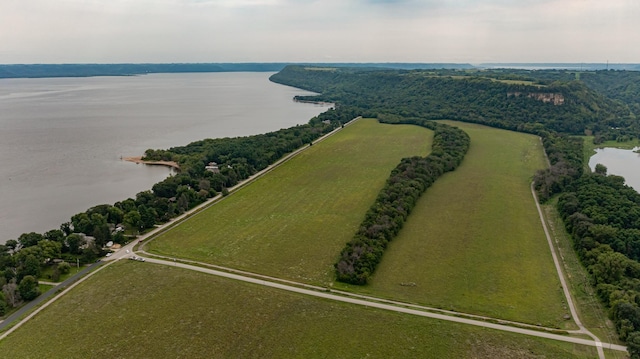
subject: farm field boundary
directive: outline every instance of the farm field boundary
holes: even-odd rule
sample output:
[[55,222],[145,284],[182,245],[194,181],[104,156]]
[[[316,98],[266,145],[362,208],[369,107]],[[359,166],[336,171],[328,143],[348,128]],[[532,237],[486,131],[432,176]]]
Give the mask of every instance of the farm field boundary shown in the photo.
[[464,130],[471,138],[471,146],[463,162],[456,171],[444,175],[422,196],[398,237],[390,244],[378,269],[374,274],[370,286],[360,289],[346,286],[345,289],[444,309],[569,330],[577,329],[574,323],[563,318],[569,313],[530,189],[530,180],[535,170],[545,167],[542,147],[537,137],[473,124],[445,121]]

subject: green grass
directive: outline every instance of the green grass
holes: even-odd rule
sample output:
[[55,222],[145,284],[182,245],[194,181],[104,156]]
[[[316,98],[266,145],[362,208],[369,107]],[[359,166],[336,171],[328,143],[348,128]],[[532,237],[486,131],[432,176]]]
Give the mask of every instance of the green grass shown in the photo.
[[0,342],[0,357],[7,358],[316,358],[587,358],[597,358],[594,348],[522,336],[486,329],[328,301],[171,267],[122,260],[100,271]]
[[38,286],[41,293],[44,293],[53,288],[54,288],[54,286],[46,284],[43,284],[39,283]]
[[148,243],[146,248],[149,252],[192,259],[291,279],[326,285],[334,280],[333,265],[345,243],[351,239],[368,209],[387,179],[391,170],[399,163],[401,158],[414,155],[426,155],[431,148],[432,132],[418,126],[380,124],[374,120],[360,120],[322,142],[316,144],[270,173]]
[[[547,87],[537,83],[533,81],[525,80],[515,80],[499,79],[488,77],[481,76],[481,78],[489,80],[493,82],[497,82],[514,85],[523,85],[532,86],[538,88]],[[461,75],[442,75],[431,73],[427,73],[426,77],[442,78],[459,79],[457,80],[464,79],[471,79],[476,78],[475,76]]]
[[534,136],[470,124],[447,122],[463,129],[471,136],[471,146],[462,164],[456,171],[444,175],[422,196],[399,235],[389,246],[369,285],[361,290],[368,293],[458,311],[523,322],[562,328],[574,326],[561,318],[569,311],[564,308],[564,299],[549,249],[529,187],[531,177],[536,169],[545,168],[541,142]]
[[70,272],[66,274],[60,274],[59,279],[56,281],[52,280],[53,270],[53,266],[46,266],[42,268],[40,276],[38,279],[39,281],[54,282],[58,283],[63,281],[67,279],[76,273],[75,270],[75,263],[73,263]]
[[487,78],[492,81],[497,82],[508,84],[517,85],[524,85],[533,86],[538,88],[547,87],[544,85],[538,84],[533,81],[523,80],[509,80],[503,79]]
[[337,71],[337,68],[329,67],[305,67],[304,69],[308,71],[326,71],[333,72]]

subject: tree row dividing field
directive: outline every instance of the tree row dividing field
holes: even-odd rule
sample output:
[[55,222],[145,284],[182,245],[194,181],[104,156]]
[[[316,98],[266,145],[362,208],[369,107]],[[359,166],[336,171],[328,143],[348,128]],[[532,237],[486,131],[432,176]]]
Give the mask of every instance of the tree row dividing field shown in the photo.
[[416,119],[411,120],[400,120],[391,123],[403,123],[428,128],[434,131],[434,135],[431,153],[425,157],[416,156],[405,158],[392,170],[389,178],[368,211],[353,239],[347,243],[335,265],[337,279],[343,282],[362,285],[366,283],[382,259],[383,253],[391,241],[399,233],[421,195],[443,174],[454,170],[460,165],[469,147],[469,138],[467,134],[458,128],[442,124]]

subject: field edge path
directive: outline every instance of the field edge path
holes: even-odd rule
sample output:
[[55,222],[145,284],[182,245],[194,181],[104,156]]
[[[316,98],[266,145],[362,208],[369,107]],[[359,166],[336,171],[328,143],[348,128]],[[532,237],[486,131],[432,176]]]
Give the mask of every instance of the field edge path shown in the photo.
[[[535,202],[538,213],[549,247],[564,294],[572,316],[575,323],[580,328],[578,332],[584,333],[589,336],[594,340],[598,353],[600,359],[605,359],[603,348],[603,345],[599,338],[586,328],[581,321],[579,317],[566,282],[566,280],[559,261],[557,253],[549,232],[547,224],[536,193],[535,194],[534,182],[532,182],[530,186],[532,195]],[[608,343],[610,350],[612,345],[612,344]]]

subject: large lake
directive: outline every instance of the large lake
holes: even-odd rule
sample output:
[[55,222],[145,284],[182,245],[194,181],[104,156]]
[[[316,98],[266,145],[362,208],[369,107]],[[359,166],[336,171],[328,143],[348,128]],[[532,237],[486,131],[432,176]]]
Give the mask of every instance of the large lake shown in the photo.
[[636,153],[632,150],[628,150],[613,148],[603,148],[599,149],[596,149],[596,154],[591,157],[588,164],[593,171],[595,168],[596,164],[601,163],[607,167],[607,173],[622,176],[625,178],[625,183],[640,193],[640,154]]
[[139,165],[119,160],[122,156],[141,156],[147,148],[166,148],[183,145],[205,138],[232,137],[263,133],[306,123],[311,118],[327,110],[328,106],[298,103],[291,100],[295,94],[310,94],[302,90],[271,83],[268,79],[271,73],[200,73],[196,74],[158,74],[128,77],[17,79],[0,80],[0,243],[16,238],[22,233],[34,231],[40,233],[56,228],[75,214],[99,204],[110,204],[132,197],[168,176],[171,171],[167,168]]

